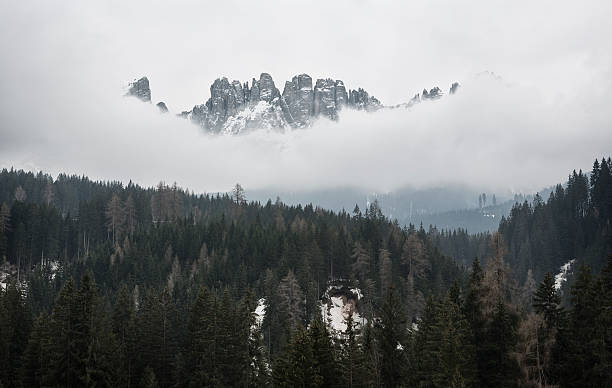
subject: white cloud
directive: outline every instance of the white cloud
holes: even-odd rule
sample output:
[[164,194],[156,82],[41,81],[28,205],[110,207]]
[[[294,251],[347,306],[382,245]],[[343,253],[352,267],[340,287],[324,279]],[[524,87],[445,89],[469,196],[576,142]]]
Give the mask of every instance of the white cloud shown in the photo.
[[[581,3],[482,1],[464,2],[316,1],[298,6],[279,1],[173,2],[23,2],[8,4],[0,17],[0,86],[0,165],[33,168],[51,172],[83,173],[95,178],[133,180],[149,185],[164,179],[198,190],[225,190],[238,180],[248,188],[272,186],[287,189],[327,188],[341,185],[388,191],[406,184],[420,186],[458,182],[527,191],[562,180],[573,167],[588,168],[594,157],[608,154],[612,146],[608,105],[612,64],[607,18],[611,6],[602,0]],[[163,99],[175,113],[207,100],[212,80],[223,75],[245,81],[265,70],[271,73],[279,89],[294,74],[306,72],[315,77],[330,76],[343,79],[349,87],[362,86],[388,104],[406,101],[420,89],[437,85],[446,90],[452,81],[459,80],[465,84],[458,95],[409,109],[369,114],[345,111],[339,123],[322,122],[310,130],[281,134],[258,132],[247,136],[215,138],[203,135],[199,129],[170,115],[160,116],[155,107],[122,97],[121,84],[144,73],[150,77],[154,103]],[[503,82],[472,76],[486,68],[504,76]]]

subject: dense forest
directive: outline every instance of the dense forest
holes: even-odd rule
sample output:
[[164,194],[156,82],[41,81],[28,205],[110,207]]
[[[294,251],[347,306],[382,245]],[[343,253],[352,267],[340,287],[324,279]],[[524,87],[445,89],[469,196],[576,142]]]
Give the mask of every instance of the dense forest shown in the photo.
[[[5,387],[55,386],[164,387],[205,386],[416,386],[429,387],[554,386],[611,386],[612,376],[612,269],[610,225],[612,214],[612,177],[610,158],[595,162],[591,176],[573,172],[567,184],[558,186],[546,203],[538,195],[532,203],[516,204],[508,218],[501,221],[498,233],[471,235],[464,232],[401,225],[384,217],[376,201],[366,209],[335,213],[309,205],[287,206],[280,201],[250,202],[239,184],[227,195],[199,195],[162,183],[148,190],[132,183],[93,182],[84,177],[60,175],[56,180],[45,174],[10,170],[0,171],[0,249],[4,288],[0,293],[0,384]],[[329,286],[336,284],[356,288],[361,296],[354,307],[364,319],[356,323],[348,313],[345,331],[333,330],[320,308]],[[570,290],[557,291],[553,277],[561,265],[574,258],[580,259]],[[254,312],[262,302],[266,313],[260,321]]]
[[[557,272],[560,267],[571,260],[576,259],[591,266],[597,273],[604,267],[607,255],[612,252],[612,161],[609,159],[595,160],[590,177],[581,171],[571,173],[566,184],[556,186],[546,201],[537,193],[532,202],[516,203],[507,218],[503,217],[499,226],[499,233],[503,236],[507,249],[504,258],[513,269],[518,280],[522,283],[531,275],[537,282],[542,280],[546,272]],[[491,257],[490,245],[491,233],[470,234],[464,230],[440,230],[431,226],[428,235],[433,244],[446,255],[454,258],[459,263],[465,266],[476,256],[483,258]]]

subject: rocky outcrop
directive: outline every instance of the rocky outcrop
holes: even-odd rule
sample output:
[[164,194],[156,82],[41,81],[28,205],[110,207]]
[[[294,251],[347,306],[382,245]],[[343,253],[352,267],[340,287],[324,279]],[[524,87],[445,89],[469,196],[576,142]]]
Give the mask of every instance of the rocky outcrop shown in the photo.
[[356,90],[351,90],[349,94],[349,106],[355,109],[359,110],[374,111],[382,107],[382,103],[374,97],[369,95],[364,89],[360,88]]
[[[423,101],[432,100],[436,100],[443,97],[443,93],[439,87],[435,87],[429,90],[425,89],[424,88],[422,94],[420,93],[415,94],[413,98],[408,102],[389,107],[390,108],[409,108]],[[455,94],[460,87],[460,85],[458,82],[454,82],[451,86],[449,90],[449,95]]]
[[348,94],[343,82],[343,81],[339,80],[335,80],[335,94],[336,110],[338,111],[342,110],[342,108],[348,104]]
[[159,109],[161,113],[167,113],[168,111],[168,109],[165,103],[162,101],[163,102],[158,102],[156,105]]
[[[244,102],[244,93],[239,82],[233,81],[231,85],[226,77],[221,79],[216,79],[210,89],[211,96],[205,104],[205,109],[201,107],[203,117],[197,119],[199,123],[204,122],[204,126],[216,132],[220,131],[227,120],[228,117],[233,115],[242,109]],[[236,88],[236,83],[241,87]]]
[[357,104],[352,104],[342,80],[318,79],[314,88],[312,78],[306,74],[297,75],[285,83],[282,95],[269,73],[262,73],[258,79],[252,78],[250,89],[248,84],[235,80],[230,83],[226,78],[216,79],[210,89],[211,96],[205,104],[197,105],[188,113],[183,112],[182,117],[188,116],[193,122],[214,133],[238,133],[244,130],[254,128],[304,128],[310,126],[316,118],[320,116],[334,120],[338,119],[338,112],[345,107],[352,107],[359,109],[380,106],[380,102],[366,93],[363,89],[359,89],[360,93],[365,94],[365,98]]
[[292,81],[286,81],[280,102],[285,118],[288,124],[295,128],[302,128],[310,125],[313,109],[313,97],[312,78],[306,74],[301,74],[293,77]]
[[441,98],[443,94],[440,88],[439,87],[435,87],[429,90],[429,92],[425,89],[423,90],[422,97],[425,100],[435,100]]
[[147,102],[151,102],[151,91],[149,85],[149,81],[147,77],[143,77],[130,83],[128,91],[125,95],[136,97],[143,101]]
[[280,92],[275,86],[274,82],[271,76],[267,73],[262,73],[258,81],[253,78],[251,91],[249,99],[250,104],[255,105],[260,101],[270,103],[280,97]]
[[449,94],[455,94],[458,90],[460,88],[460,84],[458,82],[454,82],[451,86],[449,90]]
[[[317,79],[313,89],[313,79],[307,74],[298,74],[285,83],[282,94],[276,86],[270,74],[262,72],[258,80],[253,78],[250,85],[236,80],[230,81],[225,77],[216,79],[210,87],[210,96],[206,102],[195,106],[189,111],[184,111],[176,116],[189,119],[209,132],[216,133],[237,134],[243,131],[258,128],[281,129],[287,128],[296,129],[309,127],[316,119],[321,117],[333,120],[338,120],[343,109],[363,110],[369,112],[375,111],[384,107],[380,101],[361,88],[347,90],[343,81],[326,78]],[[144,77],[131,83],[127,95],[135,96],[144,101],[152,101],[148,78]],[[408,102],[387,108],[409,107],[424,100],[435,100],[443,96],[442,89],[435,87],[429,90],[424,89],[422,94],[417,94]],[[163,112],[167,112],[168,108],[163,101],[155,105]],[[453,83],[448,94],[454,94],[459,87],[459,83]]]

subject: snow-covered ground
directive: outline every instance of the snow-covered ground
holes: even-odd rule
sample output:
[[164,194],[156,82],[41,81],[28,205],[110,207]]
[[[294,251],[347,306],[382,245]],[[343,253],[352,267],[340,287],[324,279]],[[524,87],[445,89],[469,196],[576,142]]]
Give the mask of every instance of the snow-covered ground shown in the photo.
[[[331,285],[327,289],[322,301],[320,303],[320,310],[324,321],[327,322],[328,326],[334,335],[339,335],[347,329],[346,320],[350,314],[352,315],[354,326],[359,327],[365,324],[365,318],[361,317],[356,308],[357,301],[363,297],[360,288],[351,288],[349,289]],[[262,298],[258,300],[258,304],[253,313],[255,314],[255,324],[253,330],[262,325],[266,312],[266,299]]]
[[345,296],[330,297],[330,303],[321,303],[321,312],[322,316],[329,326],[334,332],[341,333],[347,330],[346,320],[350,314],[351,315],[355,326],[359,326],[363,323],[360,314],[356,311],[354,303],[350,300],[347,300]]
[[333,333],[337,334],[342,333],[347,329],[346,320],[351,314],[355,327],[362,326],[365,322],[357,310],[356,305],[357,301],[363,297],[361,290],[354,287],[349,289],[336,285],[329,285],[320,306],[322,317]]
[[574,263],[577,259],[572,259],[562,266],[560,267],[560,271],[555,277],[555,289],[558,290],[560,289],[562,285],[567,279],[567,275],[571,272],[571,268]]

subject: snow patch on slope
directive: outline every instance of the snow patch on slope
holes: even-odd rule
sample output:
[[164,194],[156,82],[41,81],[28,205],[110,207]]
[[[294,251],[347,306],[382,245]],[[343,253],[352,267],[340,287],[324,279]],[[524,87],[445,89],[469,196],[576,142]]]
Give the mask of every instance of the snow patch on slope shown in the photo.
[[266,298],[262,298],[258,300],[258,304],[254,312],[255,316],[255,322],[258,327],[261,327],[265,316],[266,310]]
[[560,267],[560,272],[556,275],[555,276],[555,289],[558,290],[560,289],[563,283],[567,280],[567,275],[572,272],[570,271],[572,266],[576,260],[577,259],[572,259],[565,264]]
[[365,319],[358,313],[356,306],[357,301],[363,297],[360,288],[352,288],[348,289],[337,285],[329,285],[320,306],[322,317],[327,323],[333,334],[337,335],[346,331],[347,327],[346,320],[349,316],[352,316],[355,328],[361,327],[365,323]]
[[285,126],[280,107],[262,100],[253,106],[247,107],[233,116],[228,117],[223,127],[222,133],[229,135],[238,134],[247,129],[269,129],[282,128]]

